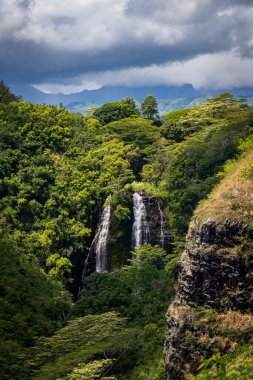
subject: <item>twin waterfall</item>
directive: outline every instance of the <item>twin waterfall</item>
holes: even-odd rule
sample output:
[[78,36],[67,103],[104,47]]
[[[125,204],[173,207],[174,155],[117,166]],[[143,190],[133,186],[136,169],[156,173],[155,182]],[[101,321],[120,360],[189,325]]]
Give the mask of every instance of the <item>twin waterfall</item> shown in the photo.
[[150,235],[149,228],[147,220],[147,214],[145,206],[143,200],[142,196],[138,193],[136,191],[133,195],[133,205],[134,221],[132,231],[132,248],[133,248],[142,244],[150,242],[149,241]]
[[109,271],[108,270],[108,263],[107,248],[107,244],[109,236],[110,223],[111,215],[111,206],[109,205],[103,209],[103,213],[102,214],[101,219],[97,233],[95,237],[95,242],[96,264],[96,271],[101,273]]
[[149,197],[143,193],[139,193],[135,192],[133,195],[133,208],[134,220],[132,230],[132,248],[141,245],[145,243],[157,244],[164,248],[165,248],[166,244],[170,238],[170,234],[168,228],[167,221],[158,201],[154,198]]
[[[153,245],[157,244],[164,248],[166,247],[171,238],[166,218],[156,198],[149,197],[143,192],[135,192],[133,195],[133,219],[131,245],[132,249],[137,246],[141,245],[145,243],[149,243]],[[109,266],[108,243],[110,235],[110,231],[112,208],[110,204],[110,200],[108,197],[106,204],[107,204],[103,209],[96,233],[89,250],[84,266],[83,275],[83,279],[96,268],[96,271],[101,273],[109,271]],[[130,249],[130,242],[129,244],[129,251]]]
[[[100,273],[108,272],[109,268],[107,246],[108,246],[108,242],[110,230],[111,214],[111,205],[107,205],[103,210],[97,230],[94,238],[91,244],[85,261],[83,270],[82,275],[82,284],[86,276],[90,274],[95,270]],[[107,199],[110,203],[110,195]]]
[[107,246],[110,230],[111,214],[111,205],[104,207],[100,222],[98,228],[98,229],[93,242],[94,246],[94,250],[96,255],[96,272],[102,273],[104,272],[108,272],[108,267]]

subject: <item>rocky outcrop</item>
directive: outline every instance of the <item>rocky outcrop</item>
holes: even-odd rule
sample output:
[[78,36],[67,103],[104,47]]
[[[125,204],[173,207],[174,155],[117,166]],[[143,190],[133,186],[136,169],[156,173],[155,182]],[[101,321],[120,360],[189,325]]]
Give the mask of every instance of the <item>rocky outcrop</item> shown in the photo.
[[167,219],[163,210],[156,197],[148,196],[143,190],[140,194],[142,196],[143,202],[145,206],[147,217],[147,221],[149,229],[149,243],[153,245],[158,245],[163,246],[167,250],[169,250],[169,246],[172,240],[172,236],[169,228]]
[[188,239],[187,248],[183,255],[181,269],[177,289],[176,305],[187,305],[193,307],[212,307],[217,310],[232,309],[247,310],[253,307],[253,300],[249,298],[249,294],[253,289],[253,268],[252,263],[253,253],[247,252],[247,246],[242,247],[244,237],[246,233],[246,228],[242,223],[238,223],[227,220],[222,226],[210,220],[205,222],[198,228],[191,230]]
[[214,321],[218,321],[221,315],[227,314],[231,310],[245,313],[253,310],[253,253],[250,246],[247,226],[241,222],[228,220],[222,223],[210,219],[200,223],[196,217],[188,234],[186,249],[182,257],[176,289],[176,297],[174,303],[170,306],[167,317],[167,330],[165,346],[165,357],[166,375],[168,380],[176,380],[187,379],[190,373],[195,373],[201,361],[206,357],[217,351],[224,353],[232,349],[237,344],[234,340],[227,336],[218,325],[214,329]]

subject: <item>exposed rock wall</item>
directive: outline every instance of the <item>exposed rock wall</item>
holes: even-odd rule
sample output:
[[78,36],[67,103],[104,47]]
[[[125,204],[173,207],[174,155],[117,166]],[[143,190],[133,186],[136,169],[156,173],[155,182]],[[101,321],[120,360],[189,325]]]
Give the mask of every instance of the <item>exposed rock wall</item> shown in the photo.
[[149,196],[144,192],[140,192],[146,209],[147,215],[147,220],[149,228],[150,236],[150,244],[155,245],[161,245],[161,212],[163,213],[164,231],[164,243],[163,245],[165,249],[169,250],[169,244],[171,243],[172,239],[171,233],[168,224],[167,220],[163,211],[156,198]]
[[[245,313],[253,310],[253,253],[245,238],[249,232],[243,223],[227,220],[223,224],[210,220],[200,223],[196,217],[188,234],[186,249],[182,257],[178,280],[176,288],[176,297],[174,303],[170,306],[167,317],[167,330],[165,346],[165,363],[167,380],[176,380],[187,379],[190,373],[195,373],[201,361],[217,350],[224,353],[232,349],[237,344],[221,332],[217,333],[218,327],[215,333],[213,328],[208,328],[210,321],[212,309],[215,314],[214,320],[219,320],[219,316],[232,310]],[[205,310],[206,316],[201,318],[199,310]]]

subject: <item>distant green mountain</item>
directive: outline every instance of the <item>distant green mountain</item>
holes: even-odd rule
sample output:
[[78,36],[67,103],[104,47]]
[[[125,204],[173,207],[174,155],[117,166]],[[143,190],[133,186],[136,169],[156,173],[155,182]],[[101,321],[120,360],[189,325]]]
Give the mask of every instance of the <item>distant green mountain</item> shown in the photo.
[[[159,113],[162,118],[167,112],[169,112],[186,108],[193,108],[191,107],[202,105],[208,102],[208,96],[200,96],[193,99],[191,98],[187,98],[165,99],[157,99],[159,109]],[[78,102],[74,102],[67,105],[66,107],[69,111],[73,112],[77,112],[85,115],[92,109],[100,107],[104,103],[94,102],[88,102],[83,104]],[[246,102],[249,106],[253,106],[253,96],[246,96]],[[136,102],[139,107],[141,102]]]
[[162,116],[168,112],[206,103],[208,97],[217,95],[223,92],[228,92],[233,94],[238,97],[245,97],[250,100],[248,104],[252,105],[253,101],[253,88],[223,89],[216,90],[206,89],[197,90],[190,84],[185,84],[181,86],[147,86],[139,87],[117,86],[105,86],[95,90],[84,90],[78,93],[68,94],[47,94],[38,90],[32,86],[22,85],[14,85],[10,86],[13,92],[18,95],[21,95],[24,100],[28,100],[35,104],[40,104],[57,105],[61,103],[64,106],[71,112],[77,112],[85,115],[89,109],[96,108],[107,102],[118,101],[125,97],[130,96],[134,98],[138,104],[145,98],[147,94],[152,94],[156,97],[158,102],[160,115]]

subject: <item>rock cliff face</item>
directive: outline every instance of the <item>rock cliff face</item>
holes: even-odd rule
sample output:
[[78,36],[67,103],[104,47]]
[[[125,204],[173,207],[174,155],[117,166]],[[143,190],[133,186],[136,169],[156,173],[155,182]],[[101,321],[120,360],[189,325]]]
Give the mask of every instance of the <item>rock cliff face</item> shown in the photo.
[[251,149],[242,155],[240,159],[232,165],[224,178],[209,196],[207,200],[201,202],[190,225],[185,251],[182,255],[174,302],[169,308],[167,316],[167,329],[165,345],[165,363],[167,380],[182,380],[189,379],[190,374],[196,374],[200,363],[205,359],[219,352],[223,354],[235,351],[238,345],[250,344],[253,328],[253,183],[252,169],[253,153]]
[[165,345],[165,363],[167,380],[182,380],[189,379],[191,373],[196,375],[200,362],[218,352],[223,354],[235,351],[238,345],[249,345],[253,327],[253,191],[253,178],[251,174],[253,158],[253,151],[249,150],[234,164],[219,185],[213,191],[206,200],[201,202],[190,225],[185,251],[182,255],[174,302],[169,308],[167,316],[167,329]]
[[[171,243],[172,239],[171,233],[168,224],[167,220],[163,211],[159,203],[155,197],[150,197],[144,192],[140,192],[143,199],[143,203],[144,203],[147,215],[147,219],[150,235],[149,239],[149,243],[153,245],[161,245],[167,250],[169,250],[169,244]],[[163,244],[161,237],[163,233]],[[162,234],[161,228],[163,228],[163,232]]]
[[253,307],[253,301],[249,296],[249,292],[253,290],[253,268],[252,263],[253,253],[248,255],[244,254],[243,250],[247,251],[247,246],[242,247],[244,238],[247,232],[246,227],[240,222],[235,222],[228,220],[222,225],[216,224],[216,222],[210,220],[202,224],[196,229],[192,228],[188,237],[187,247],[182,259],[182,263],[175,304],[180,305],[187,305],[193,307],[197,307],[201,306],[214,308],[221,311],[229,308],[242,310],[246,310]]
[[[210,355],[217,350],[224,353],[232,348],[235,343],[222,334],[217,337],[213,332],[211,335],[207,325],[213,309],[213,317],[219,320],[219,313],[225,315],[230,310],[245,312],[253,309],[253,252],[249,252],[250,248],[246,243],[244,246],[244,238],[247,234],[247,228],[240,222],[234,222],[227,219],[224,224],[219,224],[212,220],[208,220],[199,225],[196,219],[188,235],[186,250],[183,254],[177,285],[176,297],[174,302],[169,309],[167,319],[167,331],[165,347],[165,360],[167,379],[172,380],[188,379],[188,372],[194,373],[203,358]],[[198,312],[202,310],[202,316]],[[219,341],[222,336],[223,342]]]

